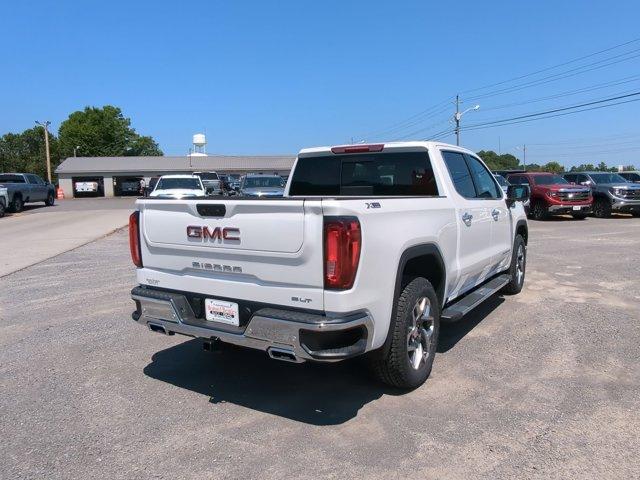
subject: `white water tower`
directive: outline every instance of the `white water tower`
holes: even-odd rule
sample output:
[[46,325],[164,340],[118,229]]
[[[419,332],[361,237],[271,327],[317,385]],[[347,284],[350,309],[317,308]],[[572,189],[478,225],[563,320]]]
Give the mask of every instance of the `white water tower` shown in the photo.
[[206,156],[206,137],[203,133],[198,133],[193,135],[193,148],[191,154],[193,156]]

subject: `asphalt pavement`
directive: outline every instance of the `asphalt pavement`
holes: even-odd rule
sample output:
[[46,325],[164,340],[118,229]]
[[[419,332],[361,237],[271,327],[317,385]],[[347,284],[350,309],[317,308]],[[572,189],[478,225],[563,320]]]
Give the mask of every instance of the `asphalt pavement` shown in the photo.
[[494,297],[456,325],[443,327],[432,376],[425,385],[411,392],[400,392],[371,381],[357,360],[336,365],[290,364],[270,360],[265,353],[232,348],[213,354],[202,351],[199,340],[152,333],[132,322],[129,292],[135,281],[124,230],[0,278],[0,477],[4,479],[83,479],[372,478],[495,479],[638,478],[640,439],[640,328],[640,284],[637,267],[640,260],[640,219],[621,217],[609,219],[531,221],[528,270],[524,292],[514,297]]

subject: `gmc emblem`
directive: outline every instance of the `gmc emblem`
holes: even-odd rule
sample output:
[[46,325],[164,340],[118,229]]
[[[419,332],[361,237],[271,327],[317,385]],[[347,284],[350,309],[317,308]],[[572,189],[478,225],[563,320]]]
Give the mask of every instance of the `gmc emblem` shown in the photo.
[[192,238],[216,241],[216,240],[225,241],[240,241],[240,229],[233,227],[216,227],[212,229],[207,226],[187,226],[187,237]]

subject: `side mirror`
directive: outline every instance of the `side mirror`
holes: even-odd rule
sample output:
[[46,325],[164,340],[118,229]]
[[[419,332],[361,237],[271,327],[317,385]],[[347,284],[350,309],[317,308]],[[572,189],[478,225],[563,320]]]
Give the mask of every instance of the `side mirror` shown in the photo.
[[529,199],[530,195],[530,190],[529,186],[525,184],[519,185],[508,185],[507,190],[506,200],[509,207],[513,205],[517,201],[524,202]]

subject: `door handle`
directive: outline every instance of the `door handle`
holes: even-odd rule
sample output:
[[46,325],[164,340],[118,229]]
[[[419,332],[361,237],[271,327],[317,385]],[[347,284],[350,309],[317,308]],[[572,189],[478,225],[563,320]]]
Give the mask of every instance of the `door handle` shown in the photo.
[[465,225],[470,226],[473,218],[473,215],[470,214],[465,212],[462,216],[462,219],[465,224]]
[[493,216],[494,221],[498,221],[499,219],[500,211],[497,209],[493,209],[492,213],[491,211],[492,218]]

